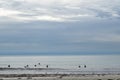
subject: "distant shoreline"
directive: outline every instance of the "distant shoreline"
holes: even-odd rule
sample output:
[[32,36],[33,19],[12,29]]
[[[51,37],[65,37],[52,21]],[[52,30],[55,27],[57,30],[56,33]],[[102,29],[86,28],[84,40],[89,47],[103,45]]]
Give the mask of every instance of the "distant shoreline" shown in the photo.
[[85,76],[83,77],[88,76],[105,76],[112,75],[116,75],[120,76],[120,74],[0,74],[0,77],[10,78],[13,77],[55,77],[59,76],[66,77],[78,77]]
[[[84,75],[120,75],[120,71],[91,71],[93,70],[89,71],[82,71],[79,69],[74,70],[70,69],[55,68],[0,68],[0,71],[2,71],[4,72],[4,71],[7,73],[2,73],[2,72],[0,74],[0,76],[16,76],[14,77],[20,76],[24,76],[24,77],[28,75],[32,76],[36,76],[40,75],[40,77],[43,76],[48,76],[51,75],[49,76],[53,75],[51,76],[62,75],[67,75],[65,76],[74,75],[81,75],[79,76]],[[23,71],[20,73],[12,73],[15,72],[20,72],[18,71]],[[32,72],[36,72],[37,70],[38,73],[34,73]],[[44,73],[40,73],[38,72],[42,72]]]
[[28,73],[23,73],[13,74],[15,73],[0,74],[0,80],[29,80],[27,79],[34,80],[120,80],[120,73],[118,74],[114,73],[116,74],[112,73],[114,74],[110,73],[112,74],[106,73],[107,74],[101,73],[83,73],[77,74],[73,72],[74,73],[67,73],[69,74],[65,73],[47,73],[47,71],[57,70],[60,71],[58,70],[63,70],[65,69],[55,68],[0,68],[0,71],[4,71],[4,70],[9,72],[9,70],[12,71],[12,70],[17,72],[18,69],[18,71],[20,70],[27,71],[27,70],[29,71],[34,70],[39,71],[46,70],[46,73],[40,74],[35,74],[30,72]]
[[59,68],[0,68],[0,70],[63,70],[65,69]]

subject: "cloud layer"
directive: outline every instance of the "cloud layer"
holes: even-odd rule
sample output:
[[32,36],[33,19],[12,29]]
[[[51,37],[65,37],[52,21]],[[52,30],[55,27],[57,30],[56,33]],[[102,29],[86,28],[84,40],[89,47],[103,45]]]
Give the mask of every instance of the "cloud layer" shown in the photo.
[[87,53],[94,54],[92,53],[99,54],[109,54],[120,53],[120,35],[120,8],[119,10],[120,4],[120,0],[0,0],[0,54],[13,54],[11,53],[18,54],[26,53],[30,54],[37,53],[43,54],[42,53],[58,54],[62,53],[69,54],[89,54]]
[[120,16],[120,9],[119,11],[120,4],[119,6],[120,1],[118,0],[105,0],[107,1],[101,0],[91,0],[87,1],[81,0],[62,0],[58,1],[54,0],[11,0],[13,1],[7,0],[0,0],[0,17],[3,18],[5,17],[6,19],[8,18],[12,19],[16,21],[16,20],[21,21],[55,21],[59,22],[68,21],[80,21],[85,19],[104,18],[119,18]]

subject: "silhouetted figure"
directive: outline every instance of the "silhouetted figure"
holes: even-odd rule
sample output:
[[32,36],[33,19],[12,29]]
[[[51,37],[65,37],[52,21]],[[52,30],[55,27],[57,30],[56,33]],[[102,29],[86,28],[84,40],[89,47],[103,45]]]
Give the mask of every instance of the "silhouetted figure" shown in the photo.
[[40,65],[40,63],[37,64]]
[[81,68],[80,64],[78,67]]
[[46,65],[46,68],[48,68],[48,65]]
[[30,65],[26,65],[26,68],[30,67],[28,66]]
[[84,68],[86,68],[86,65],[84,65]]
[[10,68],[10,65],[8,65],[8,68]]
[[35,68],[37,65],[34,65]]

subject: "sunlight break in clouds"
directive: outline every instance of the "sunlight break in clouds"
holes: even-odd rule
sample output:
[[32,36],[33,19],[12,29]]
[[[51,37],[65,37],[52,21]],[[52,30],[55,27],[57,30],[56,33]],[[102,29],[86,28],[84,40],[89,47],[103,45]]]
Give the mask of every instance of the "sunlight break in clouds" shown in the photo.
[[0,9],[0,16],[4,16],[9,17],[15,15],[22,14],[22,13],[16,10],[17,11],[13,10],[9,10],[1,8]]
[[[22,12],[15,10],[9,10],[1,8],[0,9],[0,16],[3,17],[7,17],[13,19],[14,19],[21,21],[26,21],[24,20],[32,21],[37,20],[41,20],[45,21],[43,20],[48,21],[63,21],[62,18],[61,18],[57,17],[59,18],[51,16],[44,15],[46,16],[42,15],[44,16],[33,16],[29,17],[31,16],[27,17],[27,14],[27,13]],[[25,17],[23,16],[19,16],[22,15],[26,15]]]

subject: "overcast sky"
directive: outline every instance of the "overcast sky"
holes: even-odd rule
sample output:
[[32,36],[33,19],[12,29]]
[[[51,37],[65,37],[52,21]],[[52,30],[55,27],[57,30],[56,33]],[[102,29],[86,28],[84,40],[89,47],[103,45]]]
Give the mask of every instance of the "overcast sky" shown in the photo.
[[1,55],[18,54],[38,54],[42,55],[46,54],[53,55],[59,55],[63,54],[67,55],[82,54],[119,54],[120,52],[120,0],[0,0],[0,53]]

